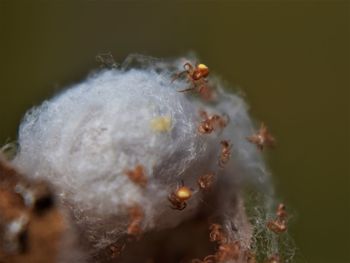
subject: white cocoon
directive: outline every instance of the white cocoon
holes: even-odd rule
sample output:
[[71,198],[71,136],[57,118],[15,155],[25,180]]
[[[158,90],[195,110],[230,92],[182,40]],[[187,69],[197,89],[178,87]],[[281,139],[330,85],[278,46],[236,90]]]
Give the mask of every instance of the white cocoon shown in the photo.
[[[254,132],[245,104],[238,96],[225,92],[218,80],[213,82],[218,94],[218,101],[208,104],[194,98],[192,93],[179,93],[177,90],[187,87],[188,83],[180,79],[171,84],[171,74],[178,70],[182,70],[183,60],[168,62],[157,62],[146,64],[140,68],[122,68],[98,71],[79,84],[72,86],[53,98],[27,113],[20,127],[19,136],[19,152],[14,161],[16,166],[31,177],[47,179],[56,187],[62,202],[71,208],[78,224],[87,231],[89,240],[93,242],[96,248],[101,248],[117,240],[126,230],[128,223],[127,208],[137,203],[144,209],[145,217],[141,224],[144,231],[172,227],[194,214],[199,207],[201,194],[197,191],[188,202],[188,207],[181,212],[171,209],[167,196],[183,181],[187,186],[197,189],[196,182],[199,176],[209,172],[215,172],[219,180],[226,180],[231,187],[225,194],[229,197],[238,193],[235,185],[244,177],[262,183],[266,178],[265,167],[259,152],[244,139]],[[229,125],[222,132],[218,131],[208,135],[200,135],[196,129],[201,120],[198,114],[199,110],[205,110],[210,113],[227,114],[230,119]],[[133,169],[139,164],[144,166],[148,180],[148,186],[143,188],[133,182],[125,175],[125,171]],[[230,140],[233,144],[231,161],[222,170],[217,166],[221,147],[219,142],[223,139]],[[160,119],[166,120],[165,125],[158,127],[154,125]]]

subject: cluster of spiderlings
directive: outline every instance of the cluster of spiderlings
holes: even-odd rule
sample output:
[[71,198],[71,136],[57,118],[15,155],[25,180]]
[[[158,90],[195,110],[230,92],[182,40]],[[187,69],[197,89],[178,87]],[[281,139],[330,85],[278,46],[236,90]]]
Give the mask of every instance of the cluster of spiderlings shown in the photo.
[[[251,251],[252,258],[247,260],[251,260],[260,262],[264,261],[272,263],[277,262],[290,262],[294,254],[294,246],[290,245],[289,238],[282,234],[287,229],[286,214],[284,205],[280,204],[278,209],[284,209],[276,213],[283,213],[275,220],[271,220],[271,213],[268,212],[269,200],[261,202],[262,198],[258,198],[263,206],[262,208],[257,204],[253,205],[255,212],[253,215],[254,234],[252,238]],[[215,124],[221,128],[225,127],[228,121],[216,114],[209,116],[205,111],[201,111],[200,115],[203,119],[198,128],[198,132],[202,134],[209,134],[214,131]],[[247,137],[248,141],[256,145],[261,151],[266,147],[274,147],[275,143],[275,139],[269,132],[265,124],[262,123],[259,131],[255,134]],[[201,64],[194,67],[189,63],[184,64],[185,71],[176,74],[174,80],[185,73],[193,86],[180,92],[189,91],[195,89],[197,79],[202,81],[201,68],[205,69],[205,77],[209,76],[209,70],[205,65]],[[222,146],[221,155],[218,162],[221,169],[227,161],[228,162],[232,145],[225,139],[220,142]],[[217,224],[212,224],[211,241],[217,241],[219,242],[223,235],[221,232],[221,226]],[[216,254],[207,256],[202,260],[196,259],[191,262],[221,262]],[[235,250],[235,254],[230,258],[237,260],[239,253]],[[202,82],[198,85],[205,87],[206,92],[208,89],[207,85]],[[199,94],[203,93],[203,88],[198,88]],[[201,97],[208,99],[208,96]],[[214,237],[220,238],[218,240]]]

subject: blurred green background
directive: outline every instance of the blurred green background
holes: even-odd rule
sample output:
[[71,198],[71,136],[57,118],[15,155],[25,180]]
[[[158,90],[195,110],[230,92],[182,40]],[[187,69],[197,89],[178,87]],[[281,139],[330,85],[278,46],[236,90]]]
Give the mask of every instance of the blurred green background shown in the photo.
[[0,143],[15,139],[19,122],[26,110],[51,96],[65,86],[82,80],[96,66],[95,57],[100,52],[111,51],[117,61],[121,61],[130,53],[135,52],[160,57],[174,57],[192,50],[215,72],[219,74],[231,84],[239,87],[246,95],[253,117],[267,122],[279,142],[278,148],[269,155],[269,163],[273,172],[278,194],[293,210],[291,233],[304,259],[296,262],[324,263],[350,263],[350,207],[349,134],[350,112],[349,108],[350,70],[350,6],[348,1],[235,1],[228,2],[207,1],[182,2],[172,1],[129,2],[123,1],[29,1],[24,2],[0,0],[0,91],[0,110],[1,116]]

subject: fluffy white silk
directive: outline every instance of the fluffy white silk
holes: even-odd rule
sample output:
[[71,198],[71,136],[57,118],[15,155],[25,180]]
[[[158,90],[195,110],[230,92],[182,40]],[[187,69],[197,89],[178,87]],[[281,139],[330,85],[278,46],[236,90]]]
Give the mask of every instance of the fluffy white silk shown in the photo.
[[[171,83],[171,76],[174,72],[182,69],[183,60],[169,61],[148,60],[142,61],[141,66],[124,65],[120,68],[97,71],[81,83],[71,87],[27,113],[20,127],[19,136],[19,152],[14,161],[17,167],[31,177],[48,179],[58,190],[61,200],[71,207],[78,223],[84,227],[97,248],[110,244],[125,232],[128,223],[127,208],[138,203],[146,214],[141,227],[146,231],[174,226],[195,213],[201,201],[201,195],[196,189],[193,197],[188,202],[188,207],[181,212],[171,209],[167,196],[183,181],[187,186],[197,189],[197,178],[208,172],[215,172],[218,179],[226,182],[225,196],[231,197],[237,193],[236,184],[243,179],[249,179],[263,184],[267,178],[264,163],[260,154],[253,145],[246,141],[246,137],[254,133],[251,121],[247,113],[247,107],[242,99],[224,89],[219,81],[213,80],[211,84],[217,88],[217,101],[208,103],[196,98],[193,93],[181,93],[177,91],[189,86],[183,79]],[[221,132],[217,131],[209,135],[199,134],[197,130],[200,121],[199,110],[205,110],[210,113],[227,114],[230,120],[229,125]],[[143,188],[132,182],[124,173],[139,164],[144,166],[148,180],[147,186]],[[231,160],[222,170],[217,166],[221,147],[219,142],[223,139],[230,140],[233,144]]]

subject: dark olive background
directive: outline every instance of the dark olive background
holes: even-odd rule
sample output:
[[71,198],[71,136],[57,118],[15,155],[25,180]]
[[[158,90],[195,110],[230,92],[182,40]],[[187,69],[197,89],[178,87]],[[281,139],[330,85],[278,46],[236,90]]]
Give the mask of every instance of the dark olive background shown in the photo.
[[160,57],[179,56],[193,49],[204,63],[230,83],[241,88],[251,106],[251,113],[258,120],[266,121],[279,141],[278,148],[269,155],[269,163],[273,172],[278,194],[294,211],[290,231],[306,262],[317,263],[328,262],[343,263],[350,262],[349,149],[349,129],[350,15],[350,6],[348,1],[271,1],[203,2],[197,1],[190,3],[171,1],[132,2],[116,1],[62,1],[53,3],[49,1],[31,1],[24,2],[0,0],[0,111],[1,115],[0,144],[5,143],[7,139],[14,140],[20,120],[26,110],[51,96],[65,86],[79,81],[97,66],[94,55],[104,51],[112,51],[117,61],[122,61],[131,51]]

